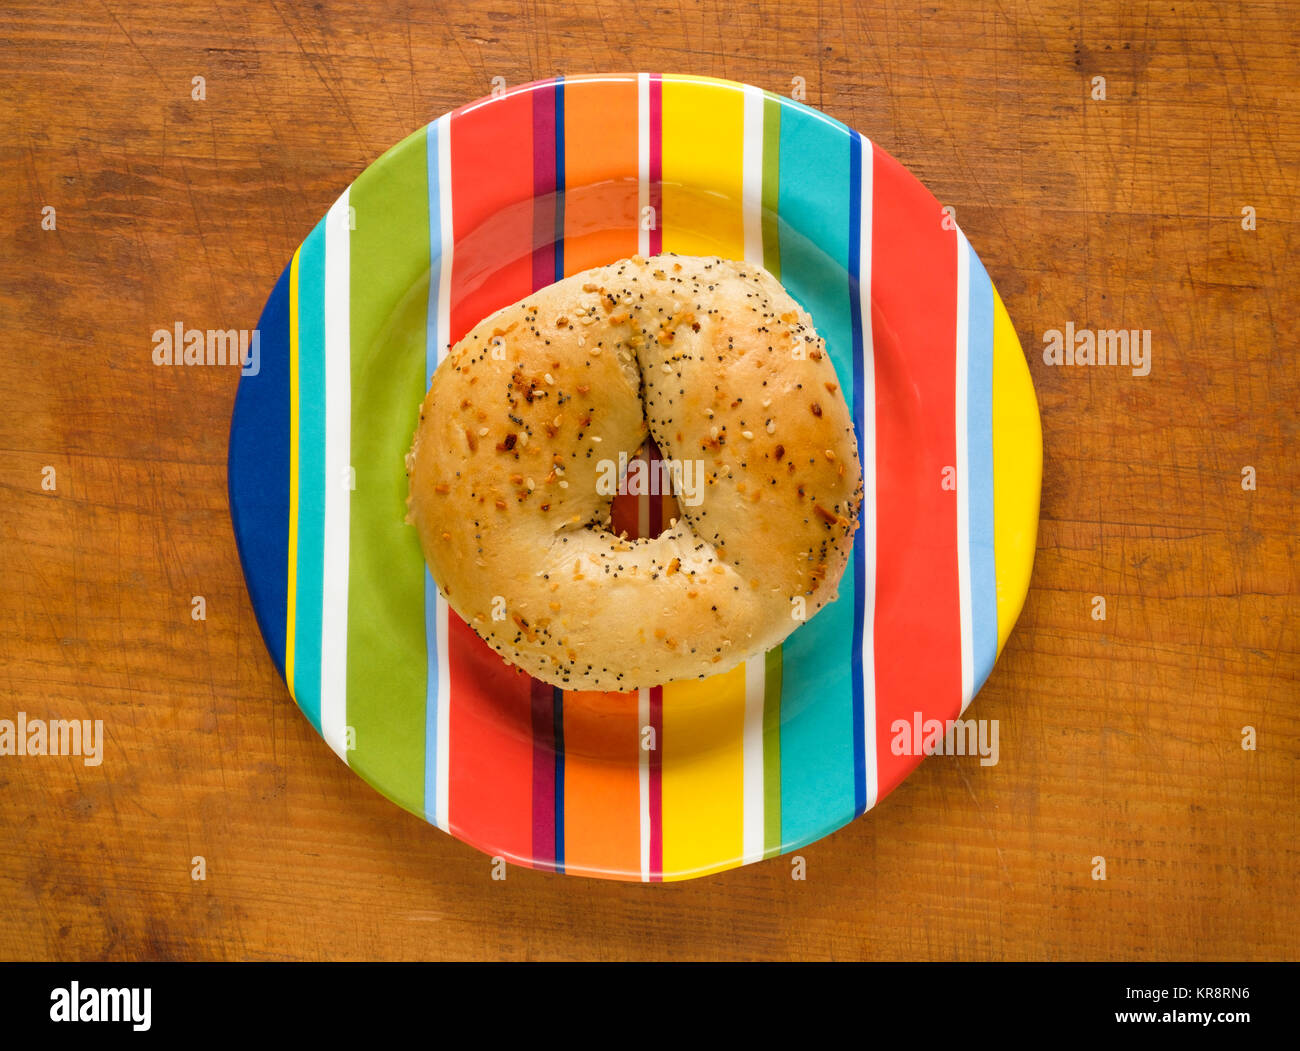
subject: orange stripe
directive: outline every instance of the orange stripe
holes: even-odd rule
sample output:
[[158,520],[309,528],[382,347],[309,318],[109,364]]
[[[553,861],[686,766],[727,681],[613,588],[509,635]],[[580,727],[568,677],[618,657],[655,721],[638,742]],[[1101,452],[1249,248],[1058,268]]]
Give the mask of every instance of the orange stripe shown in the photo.
[[637,247],[638,145],[637,87],[635,81],[615,82],[593,78],[566,78],[564,93],[566,187],[564,264],[566,276],[636,254]]
[[[564,822],[565,870],[570,873],[640,879],[639,731],[637,694],[566,691],[564,699]],[[637,87],[634,79],[623,82],[577,77],[564,80],[565,194],[565,276],[631,256],[637,249],[638,159]],[[636,499],[615,500],[614,528],[636,533]]]
[[639,880],[640,862],[638,752],[640,742],[636,693],[566,691],[564,700],[565,771],[565,871],[571,873]]

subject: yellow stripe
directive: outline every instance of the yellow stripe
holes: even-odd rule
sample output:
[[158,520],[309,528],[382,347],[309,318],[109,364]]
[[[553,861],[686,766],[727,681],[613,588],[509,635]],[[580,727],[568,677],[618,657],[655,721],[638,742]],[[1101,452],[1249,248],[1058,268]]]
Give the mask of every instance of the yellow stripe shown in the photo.
[[289,378],[290,427],[289,446],[289,505],[285,656],[284,662],[287,686],[292,696],[294,692],[294,656],[296,637],[296,579],[299,485],[298,441],[299,437],[299,271],[300,248],[294,254],[291,264],[289,294],[290,319]]
[[[662,791],[663,869],[666,880],[721,870],[738,864],[743,852],[743,737],[745,710],[745,672],[744,665],[706,680],[669,684],[663,688]],[[706,78],[664,77],[662,100],[663,249],[677,253],[744,258],[743,184],[743,93]],[[698,190],[703,185],[725,194],[724,198]]]
[[745,668],[743,664],[729,672],[704,679],[668,684],[663,689],[662,787],[664,880],[671,880],[714,872],[738,865],[743,853],[743,748]]
[[662,92],[663,249],[683,254],[708,255],[744,259],[743,180],[743,94],[733,86],[728,89],[705,77],[665,77]]
[[1029,370],[1018,338],[998,292],[994,289],[993,403],[994,533],[999,655],[1022,609],[1029,585],[1036,545],[1042,466],[1042,435],[1037,403]]

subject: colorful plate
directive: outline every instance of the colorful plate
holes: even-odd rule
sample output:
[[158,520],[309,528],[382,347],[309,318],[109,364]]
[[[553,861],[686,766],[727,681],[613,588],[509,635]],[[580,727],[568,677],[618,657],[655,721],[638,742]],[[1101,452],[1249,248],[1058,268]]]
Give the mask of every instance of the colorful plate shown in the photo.
[[[267,644],[299,707],[341,759],[388,798],[479,849],[517,864],[592,876],[651,881],[694,877],[791,851],[840,828],[896,787],[922,757],[898,752],[895,722],[958,717],[988,675],[1026,596],[1035,544],[1041,467],[1040,420],[1027,366],[1003,305],[969,243],[916,178],[858,133],[810,108],[746,85],[696,77],[624,74],[543,81],[469,104],[408,137],[362,173],[303,242],[273,290],[261,318],[261,371],[241,378],[231,430],[229,472],[232,515],[250,594]],[[814,316],[853,408],[865,473],[864,524],[837,600],[764,657],[712,678],[622,695],[555,690],[504,664],[438,597],[405,514],[404,462],[420,403],[440,354],[486,314],[568,274],[634,254],[663,251],[761,261]],[[658,503],[640,516],[653,529]]]

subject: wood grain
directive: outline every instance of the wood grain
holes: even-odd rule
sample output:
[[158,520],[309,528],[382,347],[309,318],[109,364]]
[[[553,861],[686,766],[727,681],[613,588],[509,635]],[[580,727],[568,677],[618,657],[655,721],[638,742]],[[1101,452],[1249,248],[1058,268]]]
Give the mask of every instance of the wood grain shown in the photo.
[[[1300,170],[1300,42],[1290,5],[1103,2],[856,4],[795,0],[761,6],[675,0],[653,5],[579,0],[455,4],[5,3],[0,11],[0,214],[9,245],[0,260],[0,717],[102,718],[109,743],[99,768],[68,758],[0,757],[0,957],[23,959],[653,958],[852,959],[1297,959],[1297,760],[1300,755],[1297,518],[1297,174]],[[149,335],[159,326],[250,327],[289,254],[346,184],[394,141],[503,78],[513,84],[554,74],[639,68],[726,76],[786,93],[801,75],[811,103],[873,137],[951,205],[1002,294],[1026,348],[1042,408],[1046,464],[1037,568],[1024,616],[972,713],[1000,721],[1000,764],[936,757],[866,817],[806,850],[807,881],[793,881],[788,858],[678,886],[628,886],[515,870],[493,882],[486,858],[386,803],[337,761],[294,708],[262,644],[244,588],[228,519],[224,464],[235,371],[154,368]],[[1152,373],[1044,366],[1043,332],[1065,326],[1152,330]],[[191,596],[206,597],[207,621],[191,620]],[[207,858],[207,881],[191,880],[192,856]],[[1258,749],[1242,750],[1243,726],[1257,728]],[[1091,879],[1093,856],[1106,857],[1107,880]],[[1242,466],[1256,468],[1257,490],[1242,490]],[[1106,597],[1107,620],[1092,619],[1092,596]],[[1108,78],[1104,102],[1089,96],[1096,75]],[[191,99],[192,77],[206,77],[206,100]],[[43,467],[56,468],[57,491],[42,490]],[[1242,230],[1245,205],[1257,209],[1257,230]],[[57,229],[41,229],[44,206],[56,208]]]

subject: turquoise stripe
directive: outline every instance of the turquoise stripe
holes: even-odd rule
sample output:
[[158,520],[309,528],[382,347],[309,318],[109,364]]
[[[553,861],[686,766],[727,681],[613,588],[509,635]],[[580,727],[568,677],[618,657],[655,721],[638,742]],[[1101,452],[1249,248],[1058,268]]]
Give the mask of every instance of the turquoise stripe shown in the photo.
[[321,220],[301,246],[299,261],[299,431],[298,446],[299,486],[294,684],[297,703],[319,733],[321,729],[321,654],[324,502],[324,290],[325,220]]
[[[852,572],[845,572],[839,587],[839,597],[784,643],[780,750],[781,760],[781,834],[783,851],[813,841],[849,821],[855,813],[854,739],[852,661],[855,591]],[[782,100],[779,153],[780,177],[778,194],[781,272],[785,287],[817,321],[817,329],[826,341],[846,400],[852,400],[852,325],[848,271],[850,224],[850,140],[843,126],[801,106]]]
[[[425,342],[426,384],[430,382],[438,363],[438,342],[437,327],[442,266],[441,251],[442,223],[451,219],[440,214],[440,202],[438,121],[427,128],[427,165],[430,268]],[[425,635],[427,658],[424,814],[429,823],[437,824],[437,781],[439,656],[437,646],[437,587],[426,566],[424,585]]]
[[964,249],[969,255],[969,335],[967,400],[969,525],[971,618],[973,650],[973,689],[977,692],[991,672],[996,656],[998,634],[994,534],[993,454],[992,441],[992,381],[994,306],[992,283],[973,248],[962,238]]

